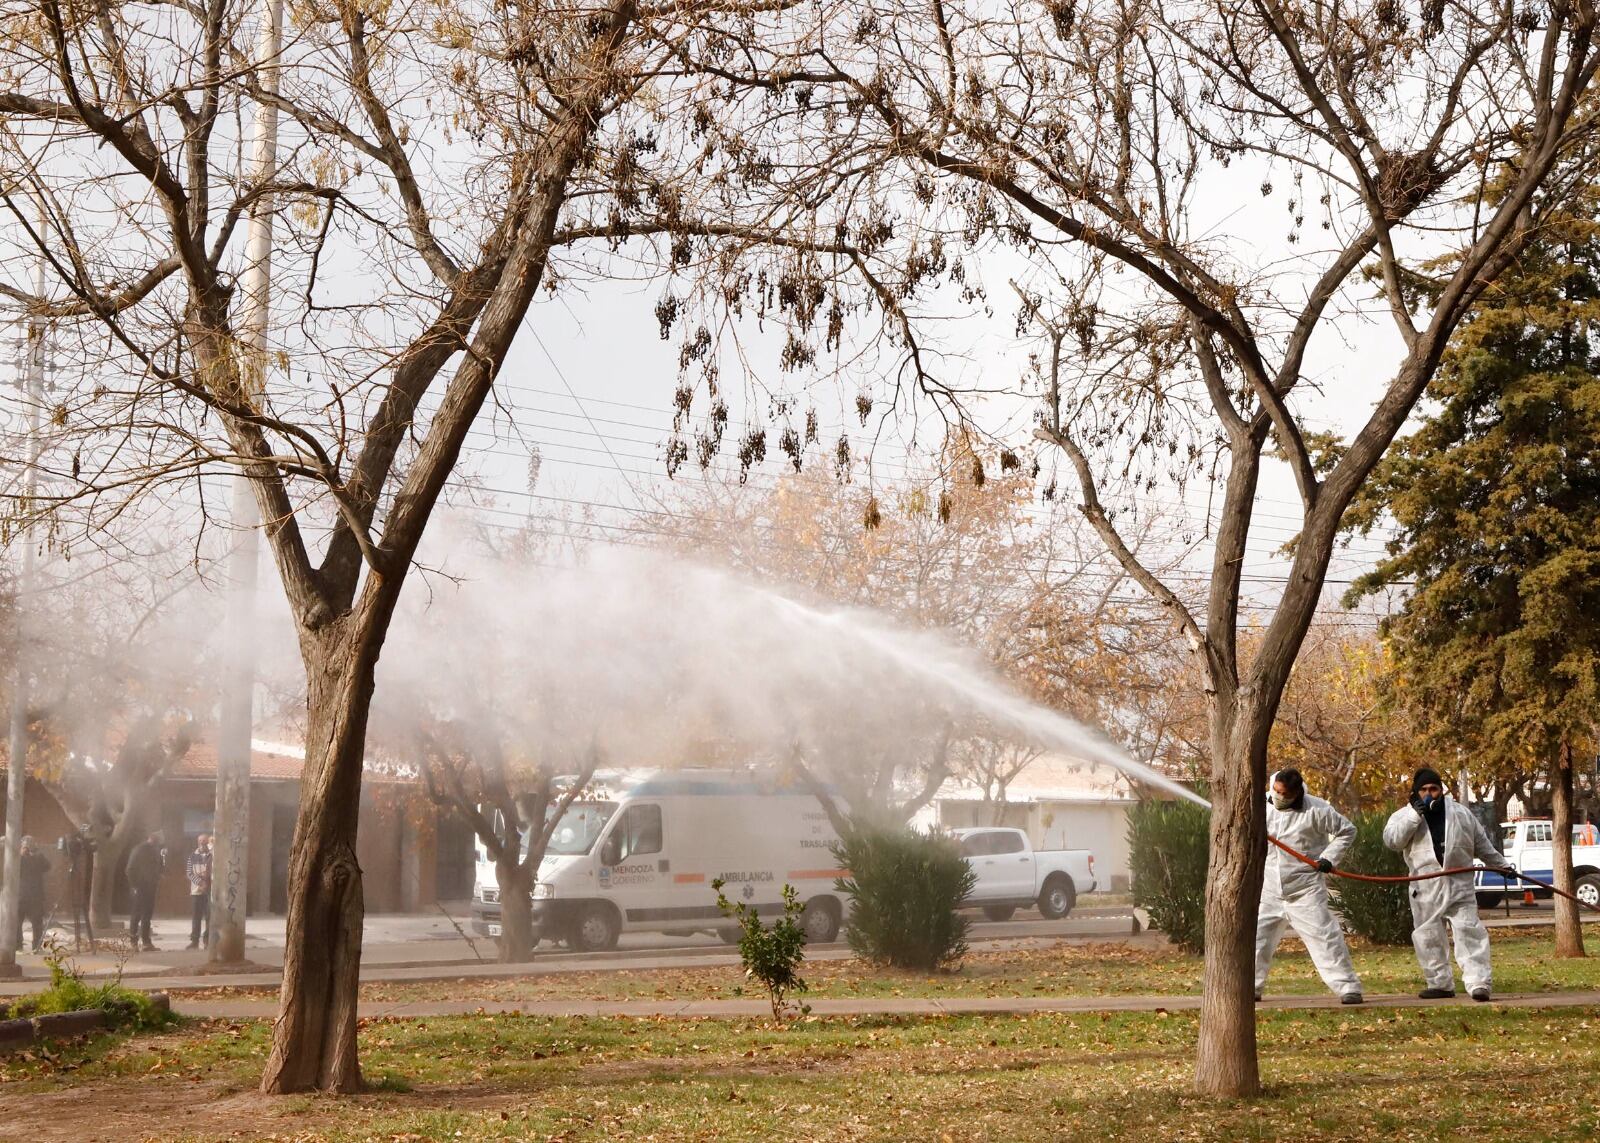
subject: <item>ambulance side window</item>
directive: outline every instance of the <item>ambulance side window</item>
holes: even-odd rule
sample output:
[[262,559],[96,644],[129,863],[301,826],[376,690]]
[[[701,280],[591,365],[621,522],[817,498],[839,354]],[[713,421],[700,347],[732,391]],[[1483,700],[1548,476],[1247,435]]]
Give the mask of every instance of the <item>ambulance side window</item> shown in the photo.
[[615,855],[611,864],[625,861],[634,856],[660,853],[662,848],[662,822],[661,807],[657,805],[635,805],[628,808],[622,821],[611,839],[616,845]]

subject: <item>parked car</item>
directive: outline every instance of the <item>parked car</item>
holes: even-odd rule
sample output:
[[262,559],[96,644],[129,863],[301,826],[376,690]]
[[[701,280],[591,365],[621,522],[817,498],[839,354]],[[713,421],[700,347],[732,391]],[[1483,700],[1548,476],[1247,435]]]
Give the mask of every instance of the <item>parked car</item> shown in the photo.
[[1022,829],[978,827],[951,831],[978,880],[964,905],[980,907],[991,921],[1009,920],[1017,908],[1036,907],[1046,919],[1064,918],[1073,910],[1080,894],[1095,891],[1094,856],[1087,850],[1033,850],[1026,833]]
[[[1553,880],[1553,823],[1548,819],[1521,819],[1502,824],[1502,851],[1516,869],[1547,883]],[[1600,906],[1600,828],[1591,823],[1573,826],[1572,857],[1576,896],[1590,906]],[[1519,898],[1529,888],[1539,897],[1550,897],[1548,891],[1482,868],[1475,876],[1477,899],[1480,908],[1489,908],[1501,904],[1509,893]]]

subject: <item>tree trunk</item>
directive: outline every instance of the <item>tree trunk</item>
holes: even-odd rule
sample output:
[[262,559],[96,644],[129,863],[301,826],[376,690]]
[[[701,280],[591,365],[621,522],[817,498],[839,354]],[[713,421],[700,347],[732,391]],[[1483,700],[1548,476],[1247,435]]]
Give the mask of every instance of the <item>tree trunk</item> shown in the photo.
[[[503,963],[523,963],[532,960],[534,946],[531,901],[533,881],[532,870],[523,864],[519,856],[497,862],[496,868],[500,894],[501,918],[501,935],[498,946],[498,960]],[[512,851],[521,849],[516,831],[511,829]]]
[[109,932],[113,926],[112,909],[117,876],[124,870],[130,851],[140,838],[145,826],[147,801],[132,790],[123,791],[123,811],[117,816],[111,829],[98,843],[90,893],[90,920],[97,932]]
[[1496,829],[1506,820],[1509,812],[1509,805],[1513,792],[1509,785],[1500,781],[1496,781],[1493,786],[1492,806],[1493,810],[1493,824]]
[[364,904],[356,840],[366,729],[376,663],[384,625],[363,621],[359,610],[301,638],[308,679],[306,754],[299,813],[290,859],[287,930],[279,1014],[260,1090],[272,1095],[314,1089],[351,1093],[363,1087],[355,1035]]
[[125,840],[119,841],[114,832],[97,846],[90,890],[90,921],[97,933],[108,933],[112,927],[112,909],[116,874],[124,867],[129,849]]
[[[1553,884],[1568,893],[1574,892],[1572,849],[1573,810],[1573,775],[1571,743],[1563,739],[1551,776]],[[1578,903],[1557,895],[1554,902],[1556,943],[1555,952],[1556,957],[1583,957],[1585,954]]]
[[1262,794],[1266,777],[1266,748],[1272,720],[1270,707],[1261,708],[1252,695],[1241,694],[1235,701],[1217,696],[1212,720],[1212,806],[1206,904],[1204,985],[1195,1077],[1195,1088],[1203,1094],[1228,1097],[1254,1096],[1260,1091],[1253,992],[1255,935],[1265,847],[1265,804]]

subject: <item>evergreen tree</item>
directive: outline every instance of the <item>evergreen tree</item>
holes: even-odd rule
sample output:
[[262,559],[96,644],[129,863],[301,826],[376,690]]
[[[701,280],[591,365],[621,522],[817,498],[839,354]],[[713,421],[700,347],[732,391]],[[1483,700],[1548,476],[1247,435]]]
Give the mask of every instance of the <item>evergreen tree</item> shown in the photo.
[[[1600,361],[1595,329],[1600,310],[1600,189],[1585,188],[1484,296],[1454,337],[1429,394],[1437,406],[1416,432],[1398,443],[1350,520],[1365,530],[1385,511],[1399,526],[1387,559],[1352,588],[1353,597],[1394,586],[1406,589],[1403,607],[1385,626],[1394,646],[1396,692],[1469,750],[1469,765],[1548,769],[1556,829],[1556,877],[1570,892],[1573,756],[1591,748],[1600,701]],[[1557,899],[1558,955],[1584,955],[1575,907]]]

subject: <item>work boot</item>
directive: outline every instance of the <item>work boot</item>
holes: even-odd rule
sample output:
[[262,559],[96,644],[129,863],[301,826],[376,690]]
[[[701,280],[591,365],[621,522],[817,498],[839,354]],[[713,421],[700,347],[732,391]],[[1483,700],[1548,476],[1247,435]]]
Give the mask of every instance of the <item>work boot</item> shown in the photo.
[[1456,992],[1452,989],[1425,988],[1418,993],[1419,998],[1427,1000],[1438,999],[1454,998]]
[[1472,999],[1477,1002],[1488,1002],[1491,998],[1490,988],[1486,987],[1472,989],[1470,994]]
[[199,947],[197,942],[191,941],[185,946],[187,950],[195,950]]
[[1259,1003],[1263,1000],[1263,992],[1258,990],[1254,994],[1254,1000]]
[[150,942],[145,942],[142,947],[142,950],[146,952],[153,952],[158,951],[157,946]]
[[1340,999],[1341,1004],[1346,1005],[1358,1005],[1363,1003],[1363,996],[1361,992],[1357,991],[1343,993]]

